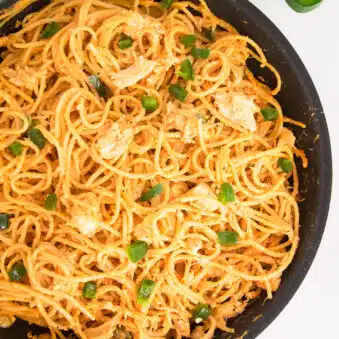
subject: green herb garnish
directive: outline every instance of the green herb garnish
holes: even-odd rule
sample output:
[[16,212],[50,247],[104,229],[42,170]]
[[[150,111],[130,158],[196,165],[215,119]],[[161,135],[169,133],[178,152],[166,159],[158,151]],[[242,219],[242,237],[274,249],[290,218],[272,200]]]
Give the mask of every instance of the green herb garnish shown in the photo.
[[12,155],[16,156],[20,156],[21,155],[23,151],[23,147],[22,143],[18,142],[20,141],[16,141],[12,143],[8,148],[9,150],[12,154]]
[[39,129],[35,128],[34,128],[27,130],[27,135],[28,137],[40,150],[43,149],[46,143],[46,140],[44,136]]
[[193,313],[193,319],[198,323],[204,320],[205,320],[211,315],[212,311],[210,307],[206,304],[199,304]]
[[234,202],[235,200],[235,194],[232,186],[228,183],[224,183],[221,185],[221,189],[219,194],[218,195],[218,200],[223,204],[225,204],[229,202]]
[[166,9],[169,9],[172,4],[173,0],[162,0],[161,2],[161,6]]
[[266,106],[265,108],[261,109],[261,112],[265,120],[269,121],[273,121],[277,120],[278,116],[278,112],[274,107],[270,106]]
[[196,39],[196,35],[185,35],[181,37],[180,36],[180,41],[186,48],[193,47],[195,45]]
[[56,210],[57,202],[57,197],[55,193],[53,193],[48,195],[45,201],[45,209],[50,211],[54,211]]
[[238,235],[234,232],[224,231],[222,232],[218,232],[217,234],[218,238],[218,242],[222,245],[226,245],[235,244],[238,242]]
[[8,273],[11,282],[12,281],[19,281],[25,276],[27,272],[25,266],[20,262],[14,264]]
[[146,305],[147,305],[149,299],[155,286],[155,282],[151,280],[145,279],[144,279],[141,284],[138,291],[137,298],[137,303],[143,306]]
[[183,102],[184,102],[188,94],[188,92],[182,87],[178,84],[172,84],[169,86],[169,90],[170,94],[180,101]]
[[191,55],[196,58],[207,59],[210,55],[210,49],[206,48],[199,48],[193,47],[191,51]]
[[129,259],[135,263],[141,260],[146,254],[148,250],[148,245],[146,242],[142,241],[137,241],[132,243],[128,246],[127,251],[129,258]]
[[141,99],[143,108],[147,111],[145,112],[151,113],[155,111],[159,106],[157,99],[153,96],[149,96],[143,95]]
[[132,47],[133,43],[133,42],[132,38],[124,34],[123,33],[120,39],[118,45],[119,43],[119,48],[123,50]]
[[162,184],[158,184],[156,185],[147,191],[142,194],[140,198],[140,201],[144,202],[152,199],[159,195],[163,192],[163,188]]
[[0,229],[1,231],[4,230],[8,229],[9,225],[9,215],[5,213],[0,213]]
[[49,38],[55,35],[61,28],[60,24],[59,24],[55,22],[50,22],[52,23],[47,24],[45,28],[41,34],[41,37],[45,39],[45,38]]
[[86,282],[84,285],[82,292],[83,297],[89,299],[94,299],[96,296],[97,286],[95,282]]
[[183,61],[181,65],[180,70],[177,71],[176,74],[185,80],[194,80],[194,73],[192,64],[190,60],[188,59],[187,59]]
[[286,173],[290,173],[293,169],[293,166],[291,161],[285,158],[279,158],[278,160],[278,164],[281,169]]

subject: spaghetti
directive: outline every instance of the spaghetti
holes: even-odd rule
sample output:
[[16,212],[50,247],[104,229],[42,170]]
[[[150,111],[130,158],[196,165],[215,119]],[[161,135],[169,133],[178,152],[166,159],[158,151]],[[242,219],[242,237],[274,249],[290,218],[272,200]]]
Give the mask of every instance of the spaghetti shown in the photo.
[[[226,321],[243,312],[249,303],[265,291],[269,299],[278,288],[282,274],[294,257],[298,244],[299,215],[297,202],[298,178],[293,154],[304,157],[302,151],[295,149],[293,133],[283,126],[284,118],[281,107],[275,98],[281,87],[280,74],[267,61],[261,48],[249,38],[241,35],[230,25],[212,14],[205,3],[140,0],[132,3],[126,0],[55,0],[40,11],[26,16],[18,32],[0,39],[0,45],[6,48],[0,66],[0,315],[20,318],[50,328],[52,338],[65,338],[63,330],[72,330],[81,338],[165,338],[172,334],[177,338],[211,338],[216,328],[232,333]],[[247,58],[253,58],[276,75],[277,85],[273,90],[257,80],[246,66]],[[21,1],[11,9],[0,13],[3,24],[32,2]],[[192,320],[198,324],[192,332],[190,325]]]

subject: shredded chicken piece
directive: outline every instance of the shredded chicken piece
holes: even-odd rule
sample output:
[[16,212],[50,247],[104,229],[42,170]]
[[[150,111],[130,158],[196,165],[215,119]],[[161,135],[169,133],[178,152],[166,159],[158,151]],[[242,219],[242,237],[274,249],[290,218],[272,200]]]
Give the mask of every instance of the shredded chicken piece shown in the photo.
[[101,227],[102,222],[98,219],[98,215],[100,215],[99,211],[97,207],[93,207],[89,209],[82,208],[77,206],[74,206],[71,212],[72,218],[70,225],[76,228],[82,233],[91,238]]
[[174,183],[176,182],[171,182],[170,187],[170,199],[172,200],[178,198],[184,194],[188,191],[188,187],[186,183],[182,182]]
[[179,59],[174,56],[171,52],[166,52],[165,54],[160,56],[159,59],[159,63],[164,66],[166,71],[171,67],[179,62]]
[[64,280],[59,279],[55,279],[54,282],[53,291],[57,291],[65,293],[69,293],[71,291],[72,285],[71,283]]
[[129,11],[128,19],[126,23],[129,26],[136,29],[135,33],[139,32],[145,28],[149,29],[160,34],[165,34],[165,28],[163,24],[154,18],[150,16],[145,16],[141,14],[138,12],[133,11]]
[[233,122],[253,132],[256,130],[256,122],[254,114],[261,109],[254,103],[254,97],[250,97],[243,94],[235,93],[219,93],[215,95],[215,103],[221,113],[227,118]]
[[147,59],[142,56],[139,56],[136,61],[133,65],[117,73],[111,75],[114,85],[120,89],[123,89],[127,87],[135,84],[141,80],[149,75],[157,64],[157,62]]
[[197,137],[198,133],[197,121],[197,117],[188,117],[182,114],[180,111],[173,103],[169,102],[167,105],[167,119],[168,129],[176,129],[182,132],[183,136],[183,143],[195,143],[194,138]]
[[156,65],[153,69],[152,73],[150,74],[146,80],[146,83],[148,87],[153,87],[157,85],[157,83],[161,77],[161,74],[163,74],[167,71],[166,70],[165,66],[161,65]]
[[136,238],[143,241],[148,242],[152,239],[152,231],[149,226],[148,228],[143,222],[139,222],[141,223],[136,224],[133,230],[133,233]]
[[7,78],[9,82],[19,87],[23,87],[31,91],[35,90],[36,91],[42,78],[47,76],[47,70],[43,70],[30,67],[26,65],[22,67],[16,64],[15,69],[9,68],[4,68],[1,73]]
[[196,186],[188,192],[189,197],[190,196],[205,196],[216,199],[213,201],[212,199],[206,199],[202,198],[202,199],[198,201],[193,201],[195,202],[191,204],[193,204],[199,208],[211,211],[216,211],[219,207],[219,205],[217,201],[216,196],[213,191],[207,184],[203,183],[201,183]]
[[106,127],[105,131],[101,137],[97,140],[96,147],[100,154],[102,158],[117,161],[122,155],[128,151],[128,147],[132,140],[134,135],[133,130],[125,121],[118,122],[112,123],[110,127]]

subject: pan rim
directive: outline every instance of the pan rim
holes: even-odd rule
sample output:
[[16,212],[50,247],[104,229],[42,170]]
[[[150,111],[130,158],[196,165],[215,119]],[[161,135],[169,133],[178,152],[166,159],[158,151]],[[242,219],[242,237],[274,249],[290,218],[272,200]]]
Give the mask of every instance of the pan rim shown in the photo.
[[[283,282],[279,289],[285,297],[278,299],[275,295],[272,301],[265,311],[262,317],[256,320],[246,332],[246,338],[251,339],[257,338],[279,315],[285,308],[298,290],[306,277],[318,251],[325,229],[330,206],[333,177],[333,167],[330,137],[325,115],[318,93],[312,79],[303,62],[292,45],[280,30],[264,13],[248,0],[223,0],[226,6],[231,8],[241,15],[242,20],[247,24],[254,27],[266,36],[267,40],[274,42],[274,47],[281,52],[281,57],[287,64],[291,71],[298,75],[301,83],[305,84],[304,90],[309,101],[310,106],[314,108],[316,123],[321,134],[321,138],[318,139],[319,145],[318,184],[319,190],[317,200],[318,202],[315,214],[317,232],[313,239],[312,247],[307,249],[307,257],[305,256],[303,264],[300,268],[301,272],[289,272],[283,278]],[[219,0],[206,0],[207,3],[212,3]],[[215,336],[216,339],[223,338],[225,336]],[[213,14],[219,16],[217,11]]]

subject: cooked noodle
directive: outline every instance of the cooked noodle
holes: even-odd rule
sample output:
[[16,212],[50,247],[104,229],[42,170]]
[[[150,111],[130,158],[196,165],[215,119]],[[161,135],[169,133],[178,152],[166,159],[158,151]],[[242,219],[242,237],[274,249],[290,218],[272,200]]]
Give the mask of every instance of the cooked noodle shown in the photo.
[[[274,97],[282,87],[279,73],[267,61],[261,48],[249,38],[238,34],[234,28],[211,13],[205,3],[174,2],[168,11],[153,1],[56,0],[38,12],[27,16],[18,32],[0,39],[0,45],[6,48],[0,68],[0,212],[9,216],[9,227],[0,232],[0,315],[15,316],[49,328],[53,337],[65,338],[61,331],[71,329],[81,338],[118,338],[123,332],[126,338],[164,338],[173,332],[175,337],[211,338],[217,328],[232,333],[226,321],[243,312],[248,304],[264,291],[269,299],[279,286],[282,273],[292,261],[299,242],[298,178],[292,154],[303,157],[305,167],[307,163],[302,151],[295,149],[293,133],[283,126],[284,118],[281,107]],[[277,80],[276,88],[272,89],[255,79],[246,65],[247,58],[253,58],[273,72]],[[181,42],[181,36],[196,34],[196,46],[211,49],[209,59],[195,59]],[[147,242],[149,249],[145,257],[136,263],[130,260],[126,251],[129,244],[137,240]],[[191,332],[192,315],[198,304],[208,304],[213,313]],[[137,301],[138,288],[144,279],[154,280],[155,286],[147,303],[140,306]],[[193,65],[195,79],[186,81],[176,74],[187,57]],[[223,183],[231,184],[236,197],[234,202],[222,203],[218,197]],[[11,282],[8,274],[15,264],[22,262],[28,272],[22,280]],[[189,92],[183,103],[169,94],[169,85],[178,83]],[[22,1],[0,15],[2,25],[32,1]],[[158,106],[152,113],[144,110],[141,98],[145,95],[156,98]],[[224,246],[218,242],[218,232],[237,234],[237,242]],[[47,143],[41,148],[27,134],[34,124]],[[96,282],[96,298],[89,299],[82,296],[85,282]],[[139,198],[157,184],[161,184],[163,192],[147,202]],[[62,27],[55,35],[42,39],[42,31],[53,21]],[[268,105],[279,114],[276,120],[265,120],[259,111]],[[100,96],[89,79],[94,74],[104,85],[106,96]],[[277,163],[280,158],[289,159],[294,167],[290,173],[283,172]],[[50,194],[57,194],[56,210],[45,209],[45,199]],[[22,144],[22,154],[16,157],[8,150],[16,140]],[[118,46],[122,35],[132,38],[132,46],[124,50]],[[216,30],[216,41],[209,41],[203,33],[207,30]],[[228,115],[237,109],[248,112],[244,117]]]

